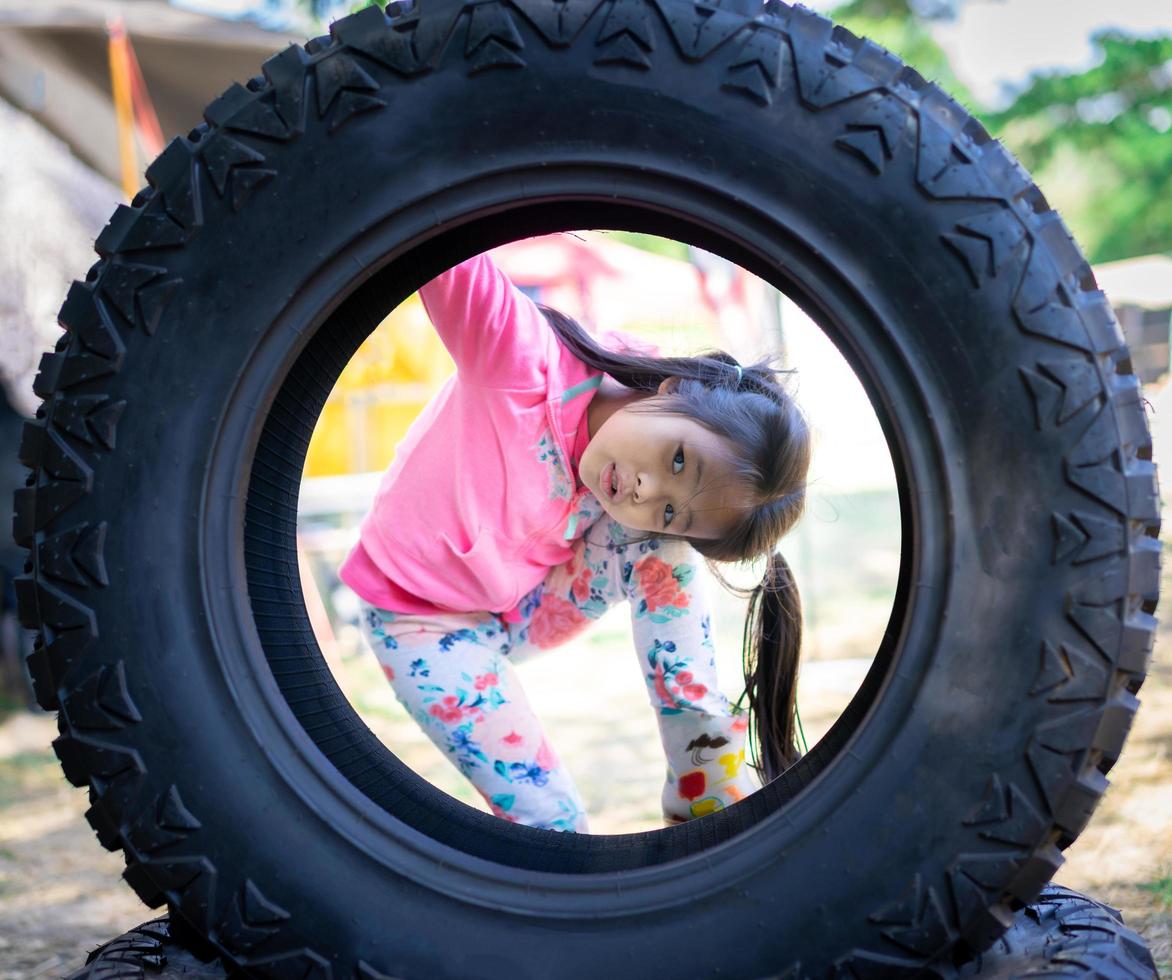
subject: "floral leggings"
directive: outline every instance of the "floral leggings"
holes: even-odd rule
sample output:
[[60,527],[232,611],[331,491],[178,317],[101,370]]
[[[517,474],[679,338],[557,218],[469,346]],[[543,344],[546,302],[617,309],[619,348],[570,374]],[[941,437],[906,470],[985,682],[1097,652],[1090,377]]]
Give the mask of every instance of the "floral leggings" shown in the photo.
[[572,559],[555,569],[522,601],[519,620],[510,623],[495,613],[454,613],[437,616],[396,613],[363,603],[363,631],[401,703],[431,739],[472,783],[500,818],[534,827],[586,833],[588,827],[580,796],[570,776],[546,738],[510,660],[559,645],[584,631],[614,603],[629,602],[635,642],[666,756],[667,770],[661,805],[668,821],[686,820],[720,810],[757,789],[745,763],[746,716],[735,713],[717,686],[709,610],[695,579],[697,555],[687,543],[668,539],[632,540],[634,535],[605,514],[576,542]]

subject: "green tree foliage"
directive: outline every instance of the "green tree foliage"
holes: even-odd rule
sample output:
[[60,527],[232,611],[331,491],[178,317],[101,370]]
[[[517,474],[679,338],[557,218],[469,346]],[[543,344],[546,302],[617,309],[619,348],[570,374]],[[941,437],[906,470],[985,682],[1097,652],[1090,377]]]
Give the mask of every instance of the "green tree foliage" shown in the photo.
[[1098,64],[1083,72],[1037,74],[1006,110],[986,113],[952,71],[946,52],[932,39],[931,22],[954,17],[964,0],[849,0],[832,11],[831,17],[852,31],[886,47],[962,103],[1021,160],[1065,219],[1093,263],[1172,249],[1172,36],[1144,39],[1109,31],[1092,36]]
[[1058,207],[1093,263],[1172,249],[1172,36],[1144,39],[1104,31],[1091,38],[1099,56],[1097,65],[1083,72],[1039,74],[1005,111],[989,114],[984,121],[1032,173],[1054,207]]
[[829,17],[858,36],[867,38],[892,52],[930,81],[934,82],[971,112],[975,111],[976,103],[971,93],[953,72],[948,56],[931,34],[930,27],[932,21],[953,19],[962,0],[849,0],[829,13]]

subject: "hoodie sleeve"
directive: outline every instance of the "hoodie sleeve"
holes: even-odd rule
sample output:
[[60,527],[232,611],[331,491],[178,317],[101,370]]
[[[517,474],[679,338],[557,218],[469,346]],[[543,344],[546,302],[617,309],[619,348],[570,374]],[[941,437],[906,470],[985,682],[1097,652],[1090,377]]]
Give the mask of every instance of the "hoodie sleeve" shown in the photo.
[[552,329],[536,304],[516,288],[487,255],[481,254],[453,267],[421,288],[420,295],[427,313],[463,380],[496,388],[529,388],[544,385]]

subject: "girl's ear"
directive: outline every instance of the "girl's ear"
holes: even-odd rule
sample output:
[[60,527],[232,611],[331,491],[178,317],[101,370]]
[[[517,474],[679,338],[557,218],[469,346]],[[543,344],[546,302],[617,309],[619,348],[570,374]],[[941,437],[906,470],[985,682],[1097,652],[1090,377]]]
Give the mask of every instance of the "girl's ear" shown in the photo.
[[660,395],[675,393],[678,389],[680,384],[683,379],[677,376],[669,376],[662,381],[657,389],[657,394]]

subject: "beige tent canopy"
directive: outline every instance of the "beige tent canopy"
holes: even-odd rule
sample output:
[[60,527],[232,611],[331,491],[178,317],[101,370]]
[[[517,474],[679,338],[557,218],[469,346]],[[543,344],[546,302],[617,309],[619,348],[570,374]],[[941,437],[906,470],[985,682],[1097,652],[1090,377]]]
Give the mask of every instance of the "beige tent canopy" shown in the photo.
[[1094,271],[1098,285],[1108,296],[1116,306],[1126,305],[1155,310],[1172,309],[1172,255],[1156,254],[1105,263],[1095,266]]
[[119,169],[114,110],[110,92],[106,28],[108,18],[123,17],[166,138],[187,133],[202,120],[202,109],[234,81],[243,82],[258,73],[263,60],[292,42],[304,42],[304,37],[267,30],[246,21],[229,21],[177,8],[161,0],[8,0],[0,6],[0,96],[29,114],[70,145],[75,153],[109,179],[117,182]]
[[94,259],[92,242],[118,202],[119,157],[107,54],[106,19],[122,15],[133,42],[166,138],[187,132],[200,121],[203,107],[234,81],[248,80],[268,56],[298,38],[174,8],[162,0],[6,0],[0,6],[0,225],[5,229],[0,244],[0,379],[17,409],[30,414],[37,403],[30,386],[41,352],[52,345],[58,333],[55,318],[71,279],[81,277]]

